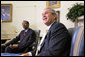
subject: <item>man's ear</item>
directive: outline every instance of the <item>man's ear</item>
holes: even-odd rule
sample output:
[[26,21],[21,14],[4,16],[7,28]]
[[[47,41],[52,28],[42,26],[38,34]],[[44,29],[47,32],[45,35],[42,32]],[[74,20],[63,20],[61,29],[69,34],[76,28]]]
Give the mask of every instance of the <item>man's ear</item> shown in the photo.
[[55,13],[54,16],[55,20],[57,16]]

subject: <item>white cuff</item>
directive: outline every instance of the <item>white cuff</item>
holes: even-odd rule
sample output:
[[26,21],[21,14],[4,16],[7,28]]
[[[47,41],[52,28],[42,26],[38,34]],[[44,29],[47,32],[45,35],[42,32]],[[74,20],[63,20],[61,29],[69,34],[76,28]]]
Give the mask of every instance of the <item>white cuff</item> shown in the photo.
[[28,52],[29,56],[32,56],[32,53],[30,52]]

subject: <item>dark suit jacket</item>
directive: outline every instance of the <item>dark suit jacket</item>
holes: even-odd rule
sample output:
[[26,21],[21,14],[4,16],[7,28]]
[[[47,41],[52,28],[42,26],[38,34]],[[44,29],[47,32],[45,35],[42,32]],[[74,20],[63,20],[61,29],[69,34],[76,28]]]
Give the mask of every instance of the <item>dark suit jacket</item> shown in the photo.
[[50,28],[46,36],[45,37],[44,41],[41,46],[40,52],[39,52],[38,56],[67,56],[68,55],[70,50],[70,46],[71,38],[68,32],[68,31],[64,25],[60,23],[54,22]]
[[23,50],[24,50],[28,47],[30,47],[35,40],[36,39],[36,35],[34,31],[33,30],[29,28],[28,31],[27,31],[25,36],[23,35],[24,31],[23,29],[18,36],[6,44],[6,46],[10,46],[8,45],[13,44],[19,41],[21,42],[19,43],[17,51],[20,50],[18,51]]

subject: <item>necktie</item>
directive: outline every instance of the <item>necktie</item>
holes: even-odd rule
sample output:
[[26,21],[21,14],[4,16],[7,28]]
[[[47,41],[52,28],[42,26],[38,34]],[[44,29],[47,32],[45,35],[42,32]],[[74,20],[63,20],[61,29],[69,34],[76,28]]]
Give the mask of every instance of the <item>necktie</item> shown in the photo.
[[24,35],[25,37],[26,33],[24,30]]

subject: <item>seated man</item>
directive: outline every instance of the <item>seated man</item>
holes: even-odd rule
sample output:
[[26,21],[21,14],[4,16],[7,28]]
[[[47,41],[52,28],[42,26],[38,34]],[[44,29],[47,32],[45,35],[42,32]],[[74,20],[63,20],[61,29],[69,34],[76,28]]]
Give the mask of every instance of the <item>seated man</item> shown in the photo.
[[42,14],[42,19],[45,25],[48,27],[48,31],[45,37],[41,39],[43,39],[43,40],[41,44],[42,45],[38,45],[40,46],[38,47],[36,52],[32,51],[27,53],[22,54],[21,56],[68,56],[70,52],[71,38],[69,34],[67,29],[63,24],[56,22],[56,11],[52,10],[54,9],[47,8],[45,9],[44,10]]
[[[25,51],[27,47],[29,52],[30,51],[32,50],[32,46],[31,46],[35,40],[36,39],[36,35],[34,31],[33,30],[29,28],[29,22],[24,20],[22,23],[22,27],[23,25],[24,30],[22,30],[20,34],[15,38],[13,39],[9,42],[4,45],[6,46],[1,46],[1,50],[3,50],[7,53],[21,53]],[[16,43],[17,42],[20,41],[18,45],[19,46],[13,46],[12,44]]]

